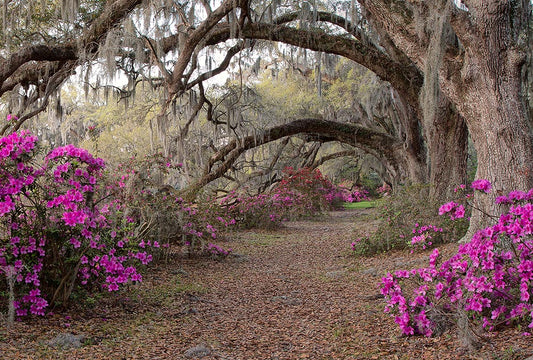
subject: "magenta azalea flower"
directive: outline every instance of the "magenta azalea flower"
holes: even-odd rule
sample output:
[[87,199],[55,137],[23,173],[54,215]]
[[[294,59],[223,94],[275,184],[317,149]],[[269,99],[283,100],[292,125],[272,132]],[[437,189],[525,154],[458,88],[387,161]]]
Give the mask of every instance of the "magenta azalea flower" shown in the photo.
[[453,210],[457,205],[454,201],[443,204],[439,209],[439,215],[442,215],[449,212]]
[[479,179],[472,182],[471,187],[476,190],[485,191],[483,192],[488,193],[491,189],[492,188],[491,183],[487,180],[483,179]]

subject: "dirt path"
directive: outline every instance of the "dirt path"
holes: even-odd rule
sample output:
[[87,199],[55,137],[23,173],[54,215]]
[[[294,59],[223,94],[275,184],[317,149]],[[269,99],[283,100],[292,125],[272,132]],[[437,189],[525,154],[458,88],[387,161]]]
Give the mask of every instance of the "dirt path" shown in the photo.
[[[384,301],[377,295],[380,278],[387,270],[414,265],[425,256],[408,257],[404,254],[389,254],[368,259],[355,259],[348,253],[354,225],[370,231],[377,223],[367,211],[333,212],[321,221],[289,223],[283,230],[240,232],[227,245],[240,255],[223,261],[207,260],[181,260],[156,272],[139,287],[115,299],[98,299],[93,310],[59,315],[28,324],[18,324],[13,333],[0,333],[0,357],[7,359],[40,358],[69,359],[214,359],[240,360],[267,359],[463,359],[469,358],[458,350],[457,340],[453,334],[431,339],[420,337],[410,338],[400,337],[398,329],[391,318],[383,313]],[[57,350],[47,345],[46,340],[66,331],[85,335],[85,345],[78,349]],[[526,352],[517,350],[515,343],[487,347],[472,359],[492,358],[491,353],[509,352],[507,359],[520,359]]]

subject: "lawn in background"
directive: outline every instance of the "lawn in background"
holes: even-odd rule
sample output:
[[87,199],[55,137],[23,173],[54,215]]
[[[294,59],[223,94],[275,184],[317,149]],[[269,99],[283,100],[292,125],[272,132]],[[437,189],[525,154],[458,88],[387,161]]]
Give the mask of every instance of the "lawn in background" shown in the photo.
[[354,202],[352,203],[346,202],[342,206],[346,209],[355,209],[370,208],[375,207],[376,203],[375,201],[362,201],[358,202]]

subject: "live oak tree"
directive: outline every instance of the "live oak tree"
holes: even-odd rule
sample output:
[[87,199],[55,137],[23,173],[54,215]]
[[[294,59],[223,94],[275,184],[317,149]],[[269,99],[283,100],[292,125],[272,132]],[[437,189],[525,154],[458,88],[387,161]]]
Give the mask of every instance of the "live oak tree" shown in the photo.
[[[180,98],[194,90],[200,96],[183,122],[183,130],[196,119],[202,109],[207,110],[207,118],[212,121],[211,106],[205,96],[202,82],[227,69],[233,59],[242,65],[245,53],[260,47],[261,41],[275,42],[344,57],[365,66],[391,85],[406,110],[402,130],[401,146],[408,155],[403,162],[390,158],[392,168],[407,170],[405,177],[415,181],[429,179],[435,186],[435,196],[447,195],[456,183],[465,179],[467,127],[478,154],[478,168],[476,177],[489,179],[494,185],[494,195],[476,199],[487,212],[498,211],[490,204],[495,195],[514,189],[532,188],[532,151],[529,110],[524,94],[528,91],[525,83],[527,56],[531,52],[529,31],[531,4],[526,0],[510,2],[499,0],[438,1],[431,4],[404,0],[314,1],[263,1],[229,0],[222,1],[144,2],[132,0],[117,1],[82,3],[78,14],[68,1],[56,28],[51,26],[59,11],[51,11],[49,17],[42,21],[44,27],[32,32],[20,33],[22,17],[9,17],[17,3],[5,2],[3,24],[5,34],[17,34],[21,40],[0,54],[0,95],[17,90],[24,98],[24,110],[20,110],[21,122],[43,109],[58,86],[82,64],[87,68],[97,59],[104,59],[109,73],[118,68],[130,74],[130,92],[140,79],[147,79],[155,86],[164,88],[166,94],[157,120],[161,136],[166,140],[165,131],[173,117],[172,107]],[[427,174],[409,171],[413,164],[426,162]],[[482,224],[481,212],[473,212],[472,229]],[[367,149],[387,158],[385,145]],[[213,58],[214,47],[225,54],[222,60]],[[33,12],[30,1],[26,13]],[[42,32],[53,28],[48,37]],[[54,2],[43,8],[53,8]]]
[[[158,128],[166,149],[171,145],[167,138],[170,109],[178,97],[208,78],[226,68],[231,58],[243,50],[257,46],[249,39],[281,40],[285,43],[340,55],[362,63],[370,68],[383,78],[390,81],[398,92],[398,101],[405,110],[401,132],[404,138],[407,163],[394,164],[395,168],[407,168],[392,175],[398,181],[409,180],[415,182],[427,181],[426,156],[420,136],[420,126],[417,94],[422,80],[420,72],[404,57],[399,60],[394,60],[369,40],[359,26],[354,25],[355,16],[352,9],[352,20],[318,10],[320,4],[298,3],[288,6],[275,1],[270,4],[257,4],[245,1],[225,1],[212,8],[208,2],[177,4],[154,4],[137,9],[138,15],[145,18],[156,11],[161,11],[167,16],[175,10],[177,33],[172,34],[168,23],[158,27],[159,21],[155,21],[155,31],[147,30],[143,36],[139,25],[132,21],[125,21],[125,26],[108,29],[104,40],[103,27],[89,26],[100,33],[99,42],[92,42],[90,53],[83,46],[83,41],[65,46],[78,51],[64,55],[63,59],[86,61],[92,59],[89,55],[105,57],[107,67],[126,70],[132,78],[130,82],[134,84],[138,78],[147,76],[146,61],[150,58],[148,68],[155,66],[159,69],[158,79],[152,81],[165,87],[167,94],[158,122]],[[217,68],[204,72],[194,78],[195,71],[199,70],[199,53],[205,48],[232,39],[245,39],[236,42],[227,52],[226,57]],[[113,2],[115,8],[105,7],[98,18],[109,24],[120,15],[124,16],[136,5],[133,1]],[[20,122],[44,108],[50,95],[67,75],[67,71],[56,77],[56,83],[46,85],[40,107],[21,118]],[[181,139],[185,136],[190,123],[205,103],[202,86],[200,88],[200,100],[196,105],[191,117],[187,119]],[[166,56],[177,57],[170,68],[165,64]],[[346,34],[336,35],[333,26],[343,29]],[[194,14],[202,9],[205,14],[201,21]],[[48,60],[44,54],[39,54],[39,60]],[[297,29],[294,24],[308,24]],[[74,71],[72,62],[68,71]],[[85,39],[83,32],[79,39]],[[78,55],[83,49],[83,57]],[[159,14],[158,19],[165,19]]]
[[[415,3],[403,1],[362,0],[361,4],[371,15],[377,26],[384,27],[397,46],[420,67],[430,63],[439,64],[433,70],[440,89],[453,103],[465,120],[478,156],[477,178],[489,180],[493,185],[493,190],[489,196],[476,195],[477,204],[489,214],[498,214],[498,207],[494,205],[494,198],[514,189],[527,190],[533,187],[533,143],[524,76],[531,51],[530,43],[531,5],[530,1],[463,1],[459,3],[448,1],[438,1],[430,7],[425,3]],[[437,36],[427,37],[426,30],[428,19],[439,19]],[[479,228],[487,221],[481,212],[475,211],[472,218],[471,229]],[[424,51],[428,43],[437,48],[436,53]]]

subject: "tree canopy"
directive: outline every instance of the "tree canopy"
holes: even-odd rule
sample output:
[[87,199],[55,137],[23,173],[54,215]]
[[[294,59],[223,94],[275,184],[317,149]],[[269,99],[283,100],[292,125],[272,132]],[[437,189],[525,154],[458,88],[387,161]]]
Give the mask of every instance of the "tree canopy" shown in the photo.
[[[185,145],[197,142],[214,149],[214,155],[205,164],[203,179],[231,168],[227,160],[249,145],[234,146],[230,155],[225,150],[232,142],[244,144],[252,137],[254,146],[278,128],[293,136],[291,126],[306,123],[301,132],[323,140],[350,138],[349,143],[380,159],[392,184],[411,182],[432,182],[434,197],[446,196],[456,184],[465,182],[468,133],[478,154],[477,178],[491,180],[497,193],[533,187],[533,154],[531,132],[530,86],[531,80],[531,3],[526,0],[516,2],[467,0],[461,2],[442,0],[431,4],[401,0],[317,1],[267,1],[238,0],[140,1],[136,0],[84,1],[77,2],[5,1],[2,10],[2,29],[0,60],[0,94],[5,111],[16,114],[19,120],[10,130],[14,130],[49,107],[52,100],[60,110],[59,89],[66,80],[75,76],[85,84],[86,91],[111,92],[124,101],[133,100],[140,84],[160,91],[161,99],[153,124],[164,153],[186,160]],[[298,107],[313,108],[302,99],[289,95],[294,102],[293,113],[273,122],[260,121],[246,88],[250,80],[265,68],[278,75],[283,65],[314,79],[318,96],[321,100],[327,87],[332,101],[345,107],[317,117],[299,114]],[[228,70],[235,78],[234,87],[212,92],[208,79]],[[345,70],[337,66],[339,56],[372,71],[377,78],[368,77],[361,69]],[[335,78],[353,76],[359,87],[349,94]],[[193,134],[191,125],[199,120],[212,125],[213,130]],[[118,77],[127,79],[127,84],[119,89],[111,80]],[[378,79],[377,90],[360,91]],[[494,199],[478,199],[487,210]],[[473,215],[473,222],[484,222],[480,212]],[[371,144],[362,142],[361,133],[368,139],[380,139]],[[335,120],[331,126],[314,126]],[[330,133],[341,128],[345,134]]]

